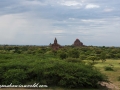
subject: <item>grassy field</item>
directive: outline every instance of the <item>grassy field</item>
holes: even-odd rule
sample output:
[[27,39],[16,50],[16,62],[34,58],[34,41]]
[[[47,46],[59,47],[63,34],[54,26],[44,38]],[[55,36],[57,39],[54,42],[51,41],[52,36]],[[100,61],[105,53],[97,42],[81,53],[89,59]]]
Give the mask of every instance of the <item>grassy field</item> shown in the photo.
[[[120,60],[116,60],[108,59],[110,60],[106,60],[103,64],[101,61],[97,61],[95,65],[94,66],[98,68],[98,70],[99,68],[101,72],[107,75],[110,82],[112,82],[112,83],[120,88],[120,80],[119,82],[118,78],[120,75]],[[114,68],[113,69],[113,71],[105,71],[105,67],[107,66]]]

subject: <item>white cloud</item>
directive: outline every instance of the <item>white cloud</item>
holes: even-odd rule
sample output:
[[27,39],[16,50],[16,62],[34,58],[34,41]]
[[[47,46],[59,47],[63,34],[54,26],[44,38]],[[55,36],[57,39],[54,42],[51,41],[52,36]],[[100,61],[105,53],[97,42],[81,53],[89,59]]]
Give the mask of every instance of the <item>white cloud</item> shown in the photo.
[[[39,45],[37,44],[39,44],[38,40],[43,40],[43,37],[48,37],[46,38],[44,38],[44,42],[41,44],[47,43],[47,39],[49,40],[49,37],[51,33],[52,28],[51,23],[52,21],[47,20],[45,19],[30,17],[30,15],[27,15],[31,13],[25,13],[23,14],[15,14],[5,15],[0,17],[0,42],[1,42],[0,44],[32,44],[30,45],[35,44]],[[58,32],[60,31],[56,31],[56,33]]]
[[103,10],[105,11],[103,12],[112,12],[113,10],[114,9],[107,8]]
[[53,30],[50,32],[57,34],[61,33],[65,33],[65,31],[61,30]]
[[89,24],[93,23],[97,24],[100,23],[98,24],[102,23],[106,23],[105,19],[82,19],[81,21],[84,23],[91,23]]
[[85,8],[87,9],[98,8],[101,6],[93,4],[88,4],[88,6],[87,4]]
[[26,1],[22,2],[22,5],[28,6],[27,5],[33,6],[40,5],[48,5],[45,3],[41,3],[40,1],[36,0],[32,1]]
[[69,20],[75,20],[75,18],[69,18]]
[[26,25],[27,22],[23,19],[22,20],[20,15],[15,15],[9,14],[11,15],[5,15],[0,17],[0,41],[3,42],[10,42],[14,39],[16,34],[20,29],[22,26]]
[[64,1],[60,4],[62,5],[69,6],[78,6],[78,5],[82,6],[82,3],[81,2],[73,1]]

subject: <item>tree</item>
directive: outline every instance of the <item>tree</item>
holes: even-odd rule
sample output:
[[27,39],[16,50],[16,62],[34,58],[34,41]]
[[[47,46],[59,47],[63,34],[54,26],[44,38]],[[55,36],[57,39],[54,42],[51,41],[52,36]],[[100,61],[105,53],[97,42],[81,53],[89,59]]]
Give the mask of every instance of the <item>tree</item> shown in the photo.
[[79,51],[77,49],[73,49],[69,51],[69,53],[70,57],[75,58],[79,58]]
[[61,52],[59,55],[61,59],[66,59],[67,57],[67,53],[65,52]]
[[53,55],[56,56],[57,55],[57,51],[56,50],[52,50]]
[[102,62],[105,62],[106,60],[106,53],[104,52],[103,51],[100,55],[100,60],[101,58]]
[[82,60],[84,60],[88,57],[86,55],[82,54],[80,54],[80,59]]
[[99,60],[100,59],[96,56],[89,56],[88,59],[93,61],[93,64],[95,60]]

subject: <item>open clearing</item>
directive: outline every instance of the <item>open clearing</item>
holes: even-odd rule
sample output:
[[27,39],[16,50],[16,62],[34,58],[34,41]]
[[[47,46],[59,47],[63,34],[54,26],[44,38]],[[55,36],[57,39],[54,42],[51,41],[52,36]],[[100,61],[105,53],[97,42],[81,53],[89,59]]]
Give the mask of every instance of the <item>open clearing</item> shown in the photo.
[[[100,69],[101,72],[107,75],[109,80],[111,83],[111,88],[114,87],[119,88],[118,90],[120,90],[120,81],[119,82],[118,78],[120,75],[120,60],[116,60],[112,59],[114,60],[111,59],[110,60],[106,60],[103,64],[101,61],[97,61],[97,64],[93,65],[96,67],[99,69]],[[114,71],[105,71],[104,68],[105,66],[109,66],[113,67]],[[109,86],[110,88],[110,85],[106,84]],[[114,88],[113,90],[115,90]]]

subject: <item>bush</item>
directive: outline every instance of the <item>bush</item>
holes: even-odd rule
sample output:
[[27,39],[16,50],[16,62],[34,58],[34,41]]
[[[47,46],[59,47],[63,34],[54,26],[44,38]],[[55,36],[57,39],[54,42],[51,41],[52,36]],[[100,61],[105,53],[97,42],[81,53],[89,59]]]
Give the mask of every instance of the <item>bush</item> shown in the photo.
[[105,69],[103,70],[108,71],[114,71],[113,67],[111,66],[107,66],[103,68]]
[[81,56],[80,54],[80,59],[83,60],[84,60],[88,57],[87,56],[82,54]]
[[79,51],[77,49],[73,49],[69,51],[69,56],[73,58],[79,58]]
[[31,71],[30,69],[28,73],[30,79],[33,79],[33,81],[36,81],[42,84],[47,84],[49,86],[54,86],[70,88],[74,88],[89,87],[96,87],[98,82],[101,81],[105,81],[107,80],[105,75],[101,74],[100,71],[99,71],[91,66],[92,65],[86,65],[83,63],[75,63],[69,62],[58,60],[47,60],[45,61],[41,61],[34,63],[35,64],[31,67]]
[[7,71],[3,74],[2,79],[3,77],[2,81],[3,79],[3,84],[6,84],[7,85],[11,83],[16,85],[17,84],[25,83],[26,75],[25,71],[21,69],[11,69]]
[[61,59],[66,59],[67,57],[67,53],[65,52],[61,52],[59,56],[60,56]]
[[68,58],[66,59],[65,60],[65,61],[70,62],[76,62],[74,63],[82,62],[82,60],[74,58]]
[[0,54],[0,59],[12,59],[12,56],[4,54]]
[[120,76],[118,76],[118,81],[120,81]]
[[75,58],[68,58],[64,60],[55,59],[51,58],[46,58],[41,60],[41,58],[37,56],[37,55],[33,57],[33,55],[23,55],[15,54],[12,58],[11,60],[4,60],[6,59],[0,61],[0,82],[1,86],[3,84],[7,84],[7,85],[11,83],[14,84],[28,84],[39,83],[42,85],[48,85],[49,87],[53,86],[53,87],[57,86],[58,87],[75,88],[88,87],[96,87],[98,82],[107,80],[105,75],[102,74],[96,69],[91,65],[87,65],[80,60]]

